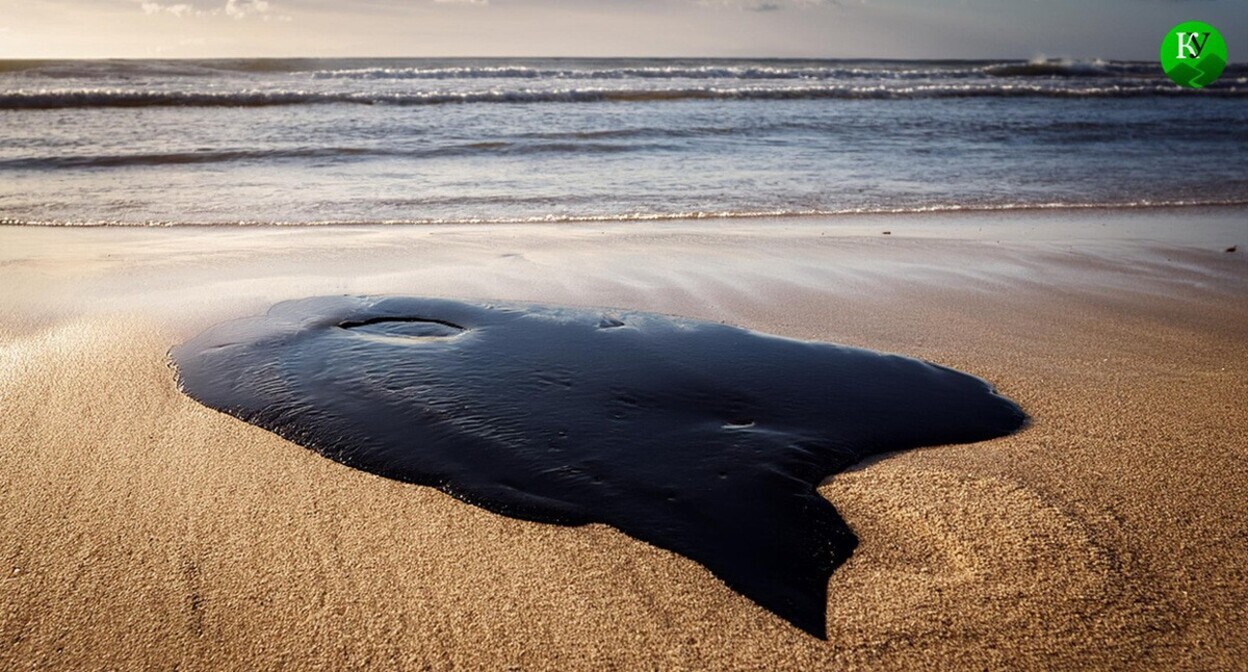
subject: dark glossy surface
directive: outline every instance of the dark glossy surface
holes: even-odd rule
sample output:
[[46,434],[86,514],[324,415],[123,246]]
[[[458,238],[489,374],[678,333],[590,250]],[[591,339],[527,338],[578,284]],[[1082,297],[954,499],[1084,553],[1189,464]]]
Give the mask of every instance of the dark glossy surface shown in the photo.
[[821,480],[872,454],[924,446],[985,440],[1011,433],[1026,423],[1024,412],[977,378],[917,360],[829,344],[795,341],[718,324],[636,313],[409,298],[322,297],[278,304],[265,316],[221,324],[172,351],[184,392],[206,405],[258,425],[342,463],[390,478],[436,487],[460,499],[503,515],[555,524],[606,523],[638,539],[686,556],[706,567],[732,588],[813,635],[824,637],[827,578],[857,545],[855,536],[815,488]]

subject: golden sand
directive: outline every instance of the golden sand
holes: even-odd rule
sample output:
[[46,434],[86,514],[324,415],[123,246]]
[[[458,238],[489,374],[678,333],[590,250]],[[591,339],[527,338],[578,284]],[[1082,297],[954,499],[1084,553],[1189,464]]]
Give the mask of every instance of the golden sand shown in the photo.
[[[755,227],[553,228],[278,231],[89,231],[0,229],[0,669],[670,668],[674,669],[1239,668],[1248,657],[1248,262],[1210,246],[1099,241],[1076,246],[1006,236],[912,237],[897,223],[888,238],[807,223]],[[382,292],[612,306],[716,319],[789,336],[842,342],[921,357],[987,378],[1032,414],[1033,426],[1005,440],[900,453],[839,475],[820,488],[861,538],[857,552],[829,582],[828,641],[813,639],[728,589],[697,564],[599,525],[568,529],[499,517],[435,491],[352,470],[189,400],[177,391],[164,355],[169,347],[222,317],[254,313],[284,298],[346,292]]]

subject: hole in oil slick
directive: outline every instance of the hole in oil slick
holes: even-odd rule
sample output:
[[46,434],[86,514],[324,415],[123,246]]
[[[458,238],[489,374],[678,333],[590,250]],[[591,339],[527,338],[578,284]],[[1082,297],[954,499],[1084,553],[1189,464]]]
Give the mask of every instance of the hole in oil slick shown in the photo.
[[462,327],[446,321],[417,318],[378,318],[354,321],[345,321],[337,325],[343,329],[351,330],[355,333],[379,338],[423,340],[449,339],[460,335],[465,331]]
[[397,480],[435,487],[465,501],[505,516],[563,525],[606,523],[639,540],[676,552],[703,565],[735,590],[815,637],[825,637],[826,581],[854,550],[857,538],[815,487],[824,479],[871,455],[925,446],[981,441],[1013,433],[1028,421],[1021,409],[978,378],[919,360],[831,344],[791,340],[719,324],[648,314],[401,297],[319,297],[276,304],[266,315],[220,324],[171,351],[183,392],[202,403],[278,434],[344,464]]

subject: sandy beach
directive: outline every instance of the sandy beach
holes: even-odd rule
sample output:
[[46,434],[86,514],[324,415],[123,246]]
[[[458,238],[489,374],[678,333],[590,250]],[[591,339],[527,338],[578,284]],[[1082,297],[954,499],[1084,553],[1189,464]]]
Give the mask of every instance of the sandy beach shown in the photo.
[[[1248,376],[1248,210],[1180,208],[564,225],[112,228],[0,227],[0,667],[7,669],[601,669],[1235,669],[1248,657]],[[724,322],[789,337],[841,343],[922,358],[985,378],[1028,411],[1033,424],[1020,434],[989,442],[909,451],[838,474],[819,489],[860,537],[857,551],[828,583],[828,641],[814,639],[729,589],[698,564],[602,526],[558,527],[497,516],[436,491],[355,471],[188,399],[175,386],[167,350],[221,320],[260,313],[280,300],[333,294],[394,294],[625,308]]]

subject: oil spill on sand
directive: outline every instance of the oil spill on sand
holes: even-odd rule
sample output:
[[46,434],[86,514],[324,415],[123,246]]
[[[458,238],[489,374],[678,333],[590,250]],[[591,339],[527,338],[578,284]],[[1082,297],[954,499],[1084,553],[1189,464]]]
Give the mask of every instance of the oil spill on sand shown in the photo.
[[319,297],[276,304],[266,315],[220,324],[171,351],[183,392],[205,405],[247,421],[347,465],[393,479],[435,487],[468,503],[515,518],[565,525],[601,523],[700,563],[735,590],[817,638],[824,638],[827,579],[852,554],[857,538],[815,487],[824,479],[873,454],[926,446],[979,441],[1011,434],[1027,422],[1023,411],[979,378],[911,358],[830,344],[786,339],[719,324],[641,313],[399,297]]

